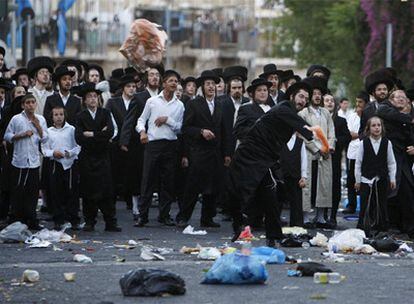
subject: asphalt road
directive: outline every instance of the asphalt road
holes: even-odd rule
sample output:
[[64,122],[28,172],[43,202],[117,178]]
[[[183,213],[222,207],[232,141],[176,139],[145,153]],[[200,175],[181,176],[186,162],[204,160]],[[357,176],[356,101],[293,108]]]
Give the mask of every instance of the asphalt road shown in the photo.
[[[282,248],[286,254],[295,258],[305,260],[321,261],[333,270],[346,276],[346,280],[336,285],[316,285],[311,277],[287,277],[287,270],[295,267],[291,265],[266,265],[270,279],[263,285],[226,286],[222,285],[204,285],[200,284],[204,276],[203,270],[211,266],[212,262],[198,260],[196,256],[181,254],[179,251],[182,246],[194,247],[198,244],[205,246],[220,246],[229,241],[231,230],[229,222],[222,222],[222,229],[207,229],[208,234],[204,236],[185,235],[174,227],[161,226],[156,222],[157,210],[151,208],[150,223],[146,228],[136,228],[132,226],[131,216],[122,203],[118,203],[118,219],[123,229],[123,233],[113,233],[103,232],[103,224],[100,218],[96,232],[80,232],[76,237],[79,243],[55,244],[63,251],[56,251],[52,248],[29,248],[24,244],[0,244],[0,303],[168,303],[342,303],[413,303],[414,285],[414,259],[406,258],[382,258],[367,256],[349,255],[344,263],[335,263],[322,257],[323,249],[314,247],[308,249],[298,248]],[[135,268],[158,268],[170,271],[179,275],[186,281],[186,295],[158,298],[124,297],[121,292],[119,280],[124,273]],[[145,261],[140,258],[140,248],[142,244],[175,249],[172,253],[164,255],[166,261]],[[24,269],[34,269],[40,273],[40,281],[33,284],[19,284]],[[85,254],[93,259],[93,264],[80,264],[72,261],[74,253]],[[134,249],[116,249],[113,244],[126,244],[131,238],[140,244]],[[62,274],[66,272],[76,272],[76,281],[66,283]],[[199,210],[198,208],[191,224],[198,227]],[[342,228],[353,227],[353,223],[341,221]],[[262,239],[253,243],[255,245],[264,245],[265,241]],[[125,258],[125,262],[117,262],[116,257]],[[261,232],[256,232],[255,236],[260,237]]]

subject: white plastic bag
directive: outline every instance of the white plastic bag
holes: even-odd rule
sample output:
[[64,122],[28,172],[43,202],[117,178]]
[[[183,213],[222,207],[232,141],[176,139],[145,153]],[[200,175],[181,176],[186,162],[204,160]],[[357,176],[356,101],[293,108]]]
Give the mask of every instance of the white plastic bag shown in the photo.
[[28,238],[32,236],[32,233],[28,230],[28,226],[20,222],[15,222],[9,225],[0,232],[0,242],[23,242]]
[[336,233],[334,236],[329,239],[328,246],[329,251],[334,252],[344,251],[343,252],[353,251],[354,249],[363,245],[363,241],[366,236],[364,231],[360,229],[348,229],[341,232]]
[[317,232],[316,236],[309,241],[312,246],[325,247],[329,246],[328,245],[328,239],[325,235],[318,232]]
[[81,254],[75,254],[73,258],[74,261],[77,262],[86,264],[93,263],[92,259],[89,257],[85,255]]
[[214,247],[202,247],[198,255],[198,258],[204,260],[215,260],[221,256],[221,252],[216,248]]

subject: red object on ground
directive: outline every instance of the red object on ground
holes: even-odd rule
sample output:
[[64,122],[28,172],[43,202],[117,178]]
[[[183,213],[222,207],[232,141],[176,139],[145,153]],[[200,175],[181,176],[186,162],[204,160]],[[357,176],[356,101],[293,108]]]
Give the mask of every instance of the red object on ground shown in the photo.
[[250,240],[254,238],[253,233],[252,235],[250,226],[246,226],[245,228],[240,234],[238,239],[241,240]]

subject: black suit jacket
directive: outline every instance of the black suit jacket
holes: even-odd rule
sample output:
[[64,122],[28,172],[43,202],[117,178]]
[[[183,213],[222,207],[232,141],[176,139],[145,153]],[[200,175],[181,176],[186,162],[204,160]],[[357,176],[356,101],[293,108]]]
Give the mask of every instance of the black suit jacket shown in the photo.
[[[230,155],[232,155],[235,149],[237,140],[233,133],[234,125],[234,118],[235,110],[236,110],[233,102],[230,96],[228,95],[223,95],[218,99],[222,104],[223,109],[223,113],[224,125],[226,129],[226,130],[225,134],[229,136],[228,139],[230,147],[229,146]],[[242,97],[241,105],[245,104],[249,102],[249,99],[245,97]]]
[[131,140],[139,142],[139,138],[138,133],[134,130],[138,119],[142,113],[144,109],[146,101],[151,97],[150,93],[146,90],[144,91],[137,93],[134,98],[131,102],[122,126],[121,133],[119,139],[119,144],[127,146],[130,144]]
[[265,114],[262,108],[256,103],[249,103],[242,105],[239,109],[237,119],[235,124],[233,133],[237,140],[243,141],[243,139],[251,128],[260,117]]
[[345,118],[339,116],[335,116],[333,120],[334,124],[336,141],[335,150],[334,155],[333,153],[333,158],[337,158],[340,161],[342,157],[342,152],[347,146],[352,139],[352,137],[348,128],[346,119],[343,119]]
[[[113,140],[114,142],[118,141],[120,137],[120,133],[122,132],[123,125],[127,114],[127,110],[124,103],[122,96],[118,96],[120,97],[110,98],[108,101],[105,107],[107,109],[111,112],[117,125],[118,130],[120,130],[117,135]],[[134,98],[130,102],[129,107],[129,109],[134,101]]]
[[65,108],[66,116],[66,120],[69,124],[74,125],[76,121],[76,117],[78,113],[80,113],[82,109],[81,104],[81,99],[71,94],[65,106],[58,92],[57,92],[52,95],[47,97],[45,104],[43,115],[45,117],[48,127],[52,126],[53,122],[51,117],[52,109],[55,107],[60,106]]
[[377,110],[376,105],[376,101],[375,103],[374,101],[367,104],[362,113],[360,123],[360,127],[358,132],[359,136],[362,139],[364,136],[363,132],[364,133],[366,125],[368,120],[375,115]]

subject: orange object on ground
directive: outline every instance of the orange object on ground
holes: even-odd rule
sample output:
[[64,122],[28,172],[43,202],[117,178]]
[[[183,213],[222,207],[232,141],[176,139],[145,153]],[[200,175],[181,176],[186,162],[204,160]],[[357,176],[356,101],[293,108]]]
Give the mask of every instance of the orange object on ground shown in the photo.
[[251,230],[250,226],[246,226],[244,230],[240,233],[238,240],[252,240],[254,237],[252,233],[251,234]]

